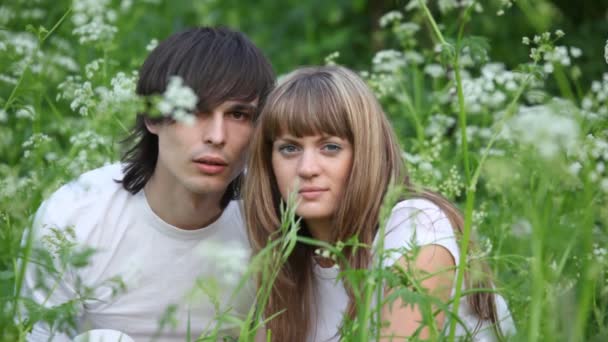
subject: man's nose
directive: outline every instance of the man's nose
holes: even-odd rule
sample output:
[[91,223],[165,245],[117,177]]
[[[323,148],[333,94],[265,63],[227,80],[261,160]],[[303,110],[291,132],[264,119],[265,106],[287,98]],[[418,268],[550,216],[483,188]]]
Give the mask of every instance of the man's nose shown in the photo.
[[211,113],[205,123],[204,131],[205,133],[204,139],[206,144],[221,146],[225,144],[226,138],[226,129],[222,113]]
[[319,163],[318,156],[313,150],[309,150],[305,149],[301,155],[298,165],[298,175],[302,178],[310,178],[314,177],[318,175],[320,171],[320,167]]

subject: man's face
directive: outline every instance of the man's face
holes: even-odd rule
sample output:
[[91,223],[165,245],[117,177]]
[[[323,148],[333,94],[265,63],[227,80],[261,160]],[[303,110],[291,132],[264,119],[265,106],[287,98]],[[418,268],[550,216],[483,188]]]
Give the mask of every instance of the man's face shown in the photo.
[[194,124],[190,125],[178,122],[172,123],[147,123],[147,127],[150,132],[158,136],[159,154],[154,176],[166,186],[181,188],[188,193],[200,195],[211,194],[222,195],[229,184],[233,180],[242,172],[245,162],[245,151],[248,145],[253,129],[253,116],[256,110],[257,100],[251,102],[227,101],[215,108],[209,113],[199,113]]

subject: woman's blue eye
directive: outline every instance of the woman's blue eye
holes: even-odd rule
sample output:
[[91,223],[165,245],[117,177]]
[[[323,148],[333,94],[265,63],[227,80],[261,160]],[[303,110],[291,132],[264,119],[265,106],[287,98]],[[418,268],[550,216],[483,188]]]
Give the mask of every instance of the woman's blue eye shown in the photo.
[[341,150],[343,148],[339,145],[334,143],[331,143],[324,145],[323,148],[324,149],[331,152],[336,152]]
[[285,144],[278,147],[279,152],[285,154],[289,154],[297,152],[297,148],[295,145],[289,144]]

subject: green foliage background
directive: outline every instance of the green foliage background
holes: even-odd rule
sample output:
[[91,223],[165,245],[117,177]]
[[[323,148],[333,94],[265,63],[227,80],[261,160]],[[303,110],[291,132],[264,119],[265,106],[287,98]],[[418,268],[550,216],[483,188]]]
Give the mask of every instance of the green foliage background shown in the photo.
[[[22,235],[43,198],[81,172],[118,159],[121,141],[135,116],[128,102],[107,103],[95,92],[83,97],[92,102],[71,109],[72,97],[59,87],[71,76],[80,76],[76,88],[85,89],[84,82],[111,89],[113,80],[120,71],[129,79],[147,55],[146,47],[152,39],[160,40],[179,30],[194,25],[225,25],[245,32],[269,57],[279,75],[302,65],[325,64],[325,57],[338,50],[340,54],[334,62],[366,73],[370,85],[377,92],[402,141],[412,176],[418,183],[436,189],[457,202],[471,217],[471,225],[481,248],[480,254],[490,262],[497,274],[497,284],[508,299],[520,331],[515,340],[604,340],[608,338],[608,285],[606,275],[607,218],[606,193],[600,188],[608,176],[604,170],[608,157],[600,148],[608,140],[606,100],[593,86],[605,87],[601,76],[608,71],[604,51],[608,37],[608,1],[480,0],[484,12],[471,11],[468,19],[463,8],[445,9],[450,0],[431,1],[429,7],[447,41],[455,46],[462,22],[466,22],[460,46],[468,46],[468,56],[481,56],[463,69],[471,80],[483,74],[483,67],[491,62],[502,62],[506,71],[522,70],[524,75],[537,75],[537,83],[517,80],[516,85],[524,91],[520,97],[515,90],[505,91],[506,99],[495,107],[485,104],[477,115],[468,107],[459,108],[458,83],[453,77],[428,77],[425,66],[443,63],[445,76],[454,70],[455,53],[436,51],[440,41],[423,10],[405,10],[410,1],[298,1],[294,0],[245,2],[232,0],[180,1],[32,1],[18,0],[0,4],[0,219],[0,340],[13,341],[23,337],[28,324],[15,324],[20,298],[15,295],[22,268],[16,260],[30,251],[21,245]],[[490,137],[472,134],[467,144],[463,144],[461,125],[474,126],[476,131],[495,132],[512,108],[514,115],[535,106],[542,106],[544,113],[569,112],[559,117],[573,118],[580,129],[576,153],[563,153],[548,159],[523,140],[496,139],[495,146],[497,155],[483,155]],[[553,64],[555,71],[547,72],[530,61],[530,46],[522,44],[522,38],[563,30],[566,36],[549,44],[580,48],[583,54],[569,65]],[[73,31],[76,4],[93,9],[97,2],[114,11],[117,34],[110,38],[81,44]],[[374,55],[382,49],[419,53],[424,61],[382,71],[390,62],[373,63]],[[392,9],[402,12],[405,21],[420,25],[420,29],[405,38],[378,24],[381,17]],[[436,134],[426,133],[439,113],[454,121]],[[85,76],[86,65],[97,59],[103,61],[91,77]],[[470,192],[472,170],[480,169],[479,186]],[[60,320],[61,310],[37,316]],[[581,170],[573,176],[568,170],[578,162]],[[88,116],[77,113],[82,106],[90,109]],[[70,67],[60,56],[72,58],[74,67]],[[548,144],[559,145],[559,137]],[[465,99],[471,89],[464,87]],[[587,112],[598,114],[593,120]],[[592,103],[586,108],[585,99]]]

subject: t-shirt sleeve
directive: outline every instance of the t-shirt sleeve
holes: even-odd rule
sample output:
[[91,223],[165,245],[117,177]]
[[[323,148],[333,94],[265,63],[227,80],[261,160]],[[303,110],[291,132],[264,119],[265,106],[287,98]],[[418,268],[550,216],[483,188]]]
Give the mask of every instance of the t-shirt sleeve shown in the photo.
[[415,248],[433,244],[441,246],[447,249],[451,254],[457,266],[459,257],[459,250],[451,223],[443,211],[436,205],[429,200],[421,199],[411,199],[400,202],[394,207],[388,220],[385,229],[383,267],[390,267],[405,254]]
[[[31,228],[24,235],[22,244],[25,245],[31,238],[32,251],[25,271],[21,294],[24,298],[24,315],[28,317],[36,305],[49,309],[73,303],[77,318],[82,312],[82,302],[78,301],[79,296],[76,287],[76,279],[74,270],[61,262],[59,250],[63,247],[75,243],[75,236],[70,217],[74,207],[77,211],[79,206],[69,186],[64,186],[55,193],[41,205],[36,214]],[[64,331],[64,327],[50,326],[42,320],[38,320],[27,338],[28,341],[71,341],[70,337]],[[30,317],[36,320],[40,317]]]

